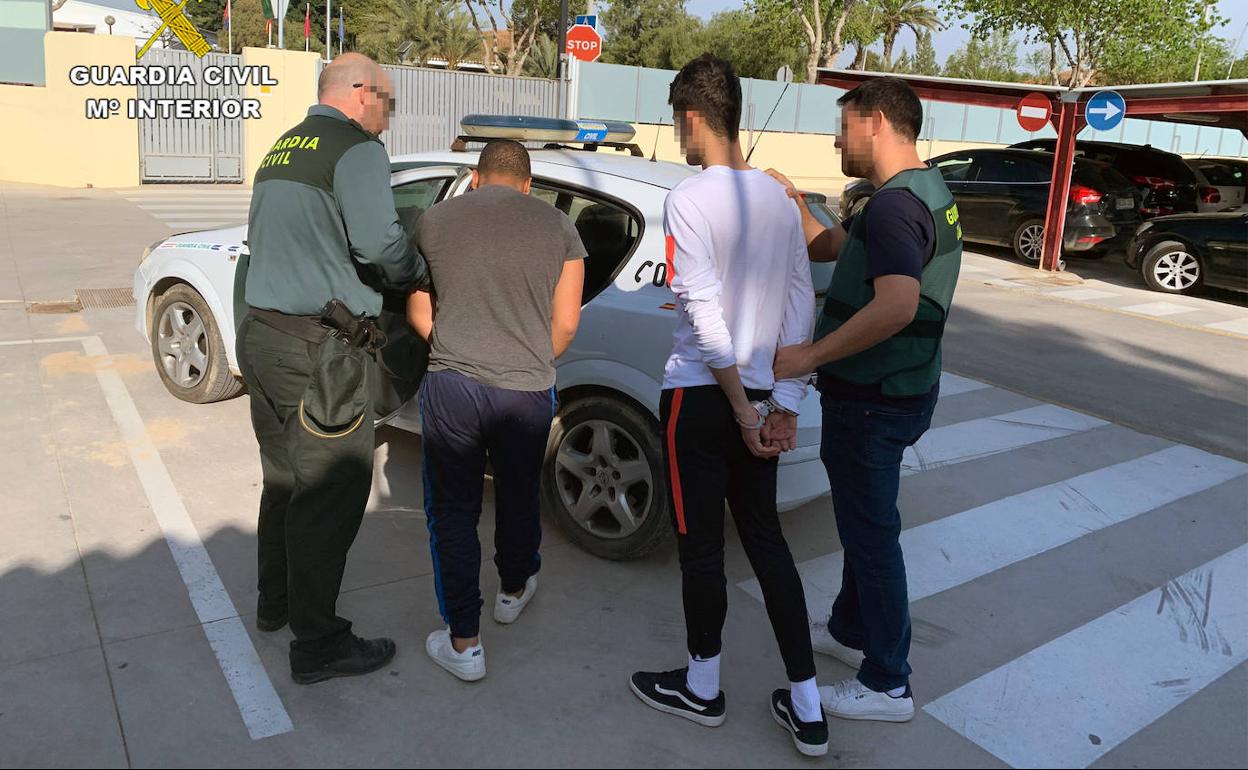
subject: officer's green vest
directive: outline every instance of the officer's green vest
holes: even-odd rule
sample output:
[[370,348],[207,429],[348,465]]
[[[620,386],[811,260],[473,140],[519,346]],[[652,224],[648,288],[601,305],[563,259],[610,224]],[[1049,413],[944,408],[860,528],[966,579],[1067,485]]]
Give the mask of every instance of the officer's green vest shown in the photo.
[[[938,169],[911,169],[898,174],[881,187],[881,191],[896,188],[907,189],[928,207],[934,222],[935,242],[933,256],[923,270],[918,308],[914,321],[899,333],[867,350],[820,367],[819,374],[860,385],[880,385],[882,395],[897,397],[920,395],[929,391],[939,380],[941,369],[941,342],[945,323],[959,273],[962,249],[961,229],[956,205]],[[867,278],[866,213],[865,209],[854,218],[839,255],[815,334],[816,340],[834,331],[873,299],[874,288]]]

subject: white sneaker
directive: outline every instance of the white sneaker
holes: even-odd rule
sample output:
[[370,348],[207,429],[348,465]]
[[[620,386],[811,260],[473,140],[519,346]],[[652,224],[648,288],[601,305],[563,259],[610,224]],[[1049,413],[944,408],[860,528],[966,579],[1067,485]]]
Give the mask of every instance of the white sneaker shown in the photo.
[[431,633],[426,639],[426,651],[434,662],[461,680],[472,682],[484,678],[486,673],[484,652],[483,647],[479,644],[462,652],[456,652],[453,646],[449,629],[440,629]]
[[914,702],[909,685],[902,696],[894,698],[885,693],[871,690],[855,678],[819,688],[822,708],[826,715],[851,720],[863,720],[893,722],[908,722],[914,717]]
[[838,642],[830,633],[825,622],[810,623],[812,647],[815,651],[835,658],[856,670],[860,669],[865,659],[865,655],[862,651],[851,648]]
[[515,622],[535,594],[537,587],[537,575],[532,575],[527,580],[523,592],[520,597],[512,597],[500,591],[497,595],[494,610],[494,618],[497,623],[504,624],[510,624]]

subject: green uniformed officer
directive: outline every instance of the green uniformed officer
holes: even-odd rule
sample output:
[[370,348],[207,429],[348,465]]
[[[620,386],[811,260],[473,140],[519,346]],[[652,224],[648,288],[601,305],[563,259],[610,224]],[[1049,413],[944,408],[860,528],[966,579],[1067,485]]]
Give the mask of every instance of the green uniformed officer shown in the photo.
[[[371,487],[374,444],[372,400],[378,372],[370,356],[377,344],[375,321],[382,307],[382,289],[407,290],[428,284],[425,260],[411,246],[392,203],[387,152],[376,136],[387,127],[392,106],[391,85],[384,69],[363,55],[345,54],[324,68],[318,83],[318,104],[310,108],[305,120],[278,139],[256,174],[249,218],[249,264],[240,264],[236,284],[239,362],[250,396],[252,421],[262,457],[263,484],[258,527],[259,594],[257,628],[274,632],[289,622],[294,636],[289,653],[293,679],[302,684],[367,673],[385,665],[396,653],[392,639],[360,639],[335,611],[347,554],[357,534]],[[339,303],[338,323],[322,319],[328,303]]]

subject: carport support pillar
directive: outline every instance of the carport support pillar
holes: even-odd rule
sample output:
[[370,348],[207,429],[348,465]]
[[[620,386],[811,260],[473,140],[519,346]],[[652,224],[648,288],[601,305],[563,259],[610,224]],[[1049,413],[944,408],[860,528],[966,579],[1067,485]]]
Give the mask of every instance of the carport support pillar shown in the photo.
[[1078,94],[1067,93],[1062,95],[1054,122],[1057,133],[1054,162],[1044,228],[1043,248],[1040,269],[1052,272],[1058,271],[1061,260],[1065,218],[1071,182],[1076,136],[1086,123],[1079,113]]

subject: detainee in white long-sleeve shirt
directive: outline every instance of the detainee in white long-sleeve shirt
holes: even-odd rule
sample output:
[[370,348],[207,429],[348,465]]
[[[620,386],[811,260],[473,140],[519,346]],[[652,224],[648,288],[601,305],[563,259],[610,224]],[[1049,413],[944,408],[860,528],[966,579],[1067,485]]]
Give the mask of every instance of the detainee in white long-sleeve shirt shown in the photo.
[[666,199],[664,223],[670,288],[676,293],[679,319],[674,335],[674,348],[665,368],[664,389],[713,385],[717,382],[711,370],[737,366],[745,388],[773,391],[773,402],[795,414],[806,392],[808,378],[774,381],[773,366],[776,348],[810,341],[814,324],[814,296],[801,217],[783,187],[760,169],[737,170],[716,164],[675,186]]

